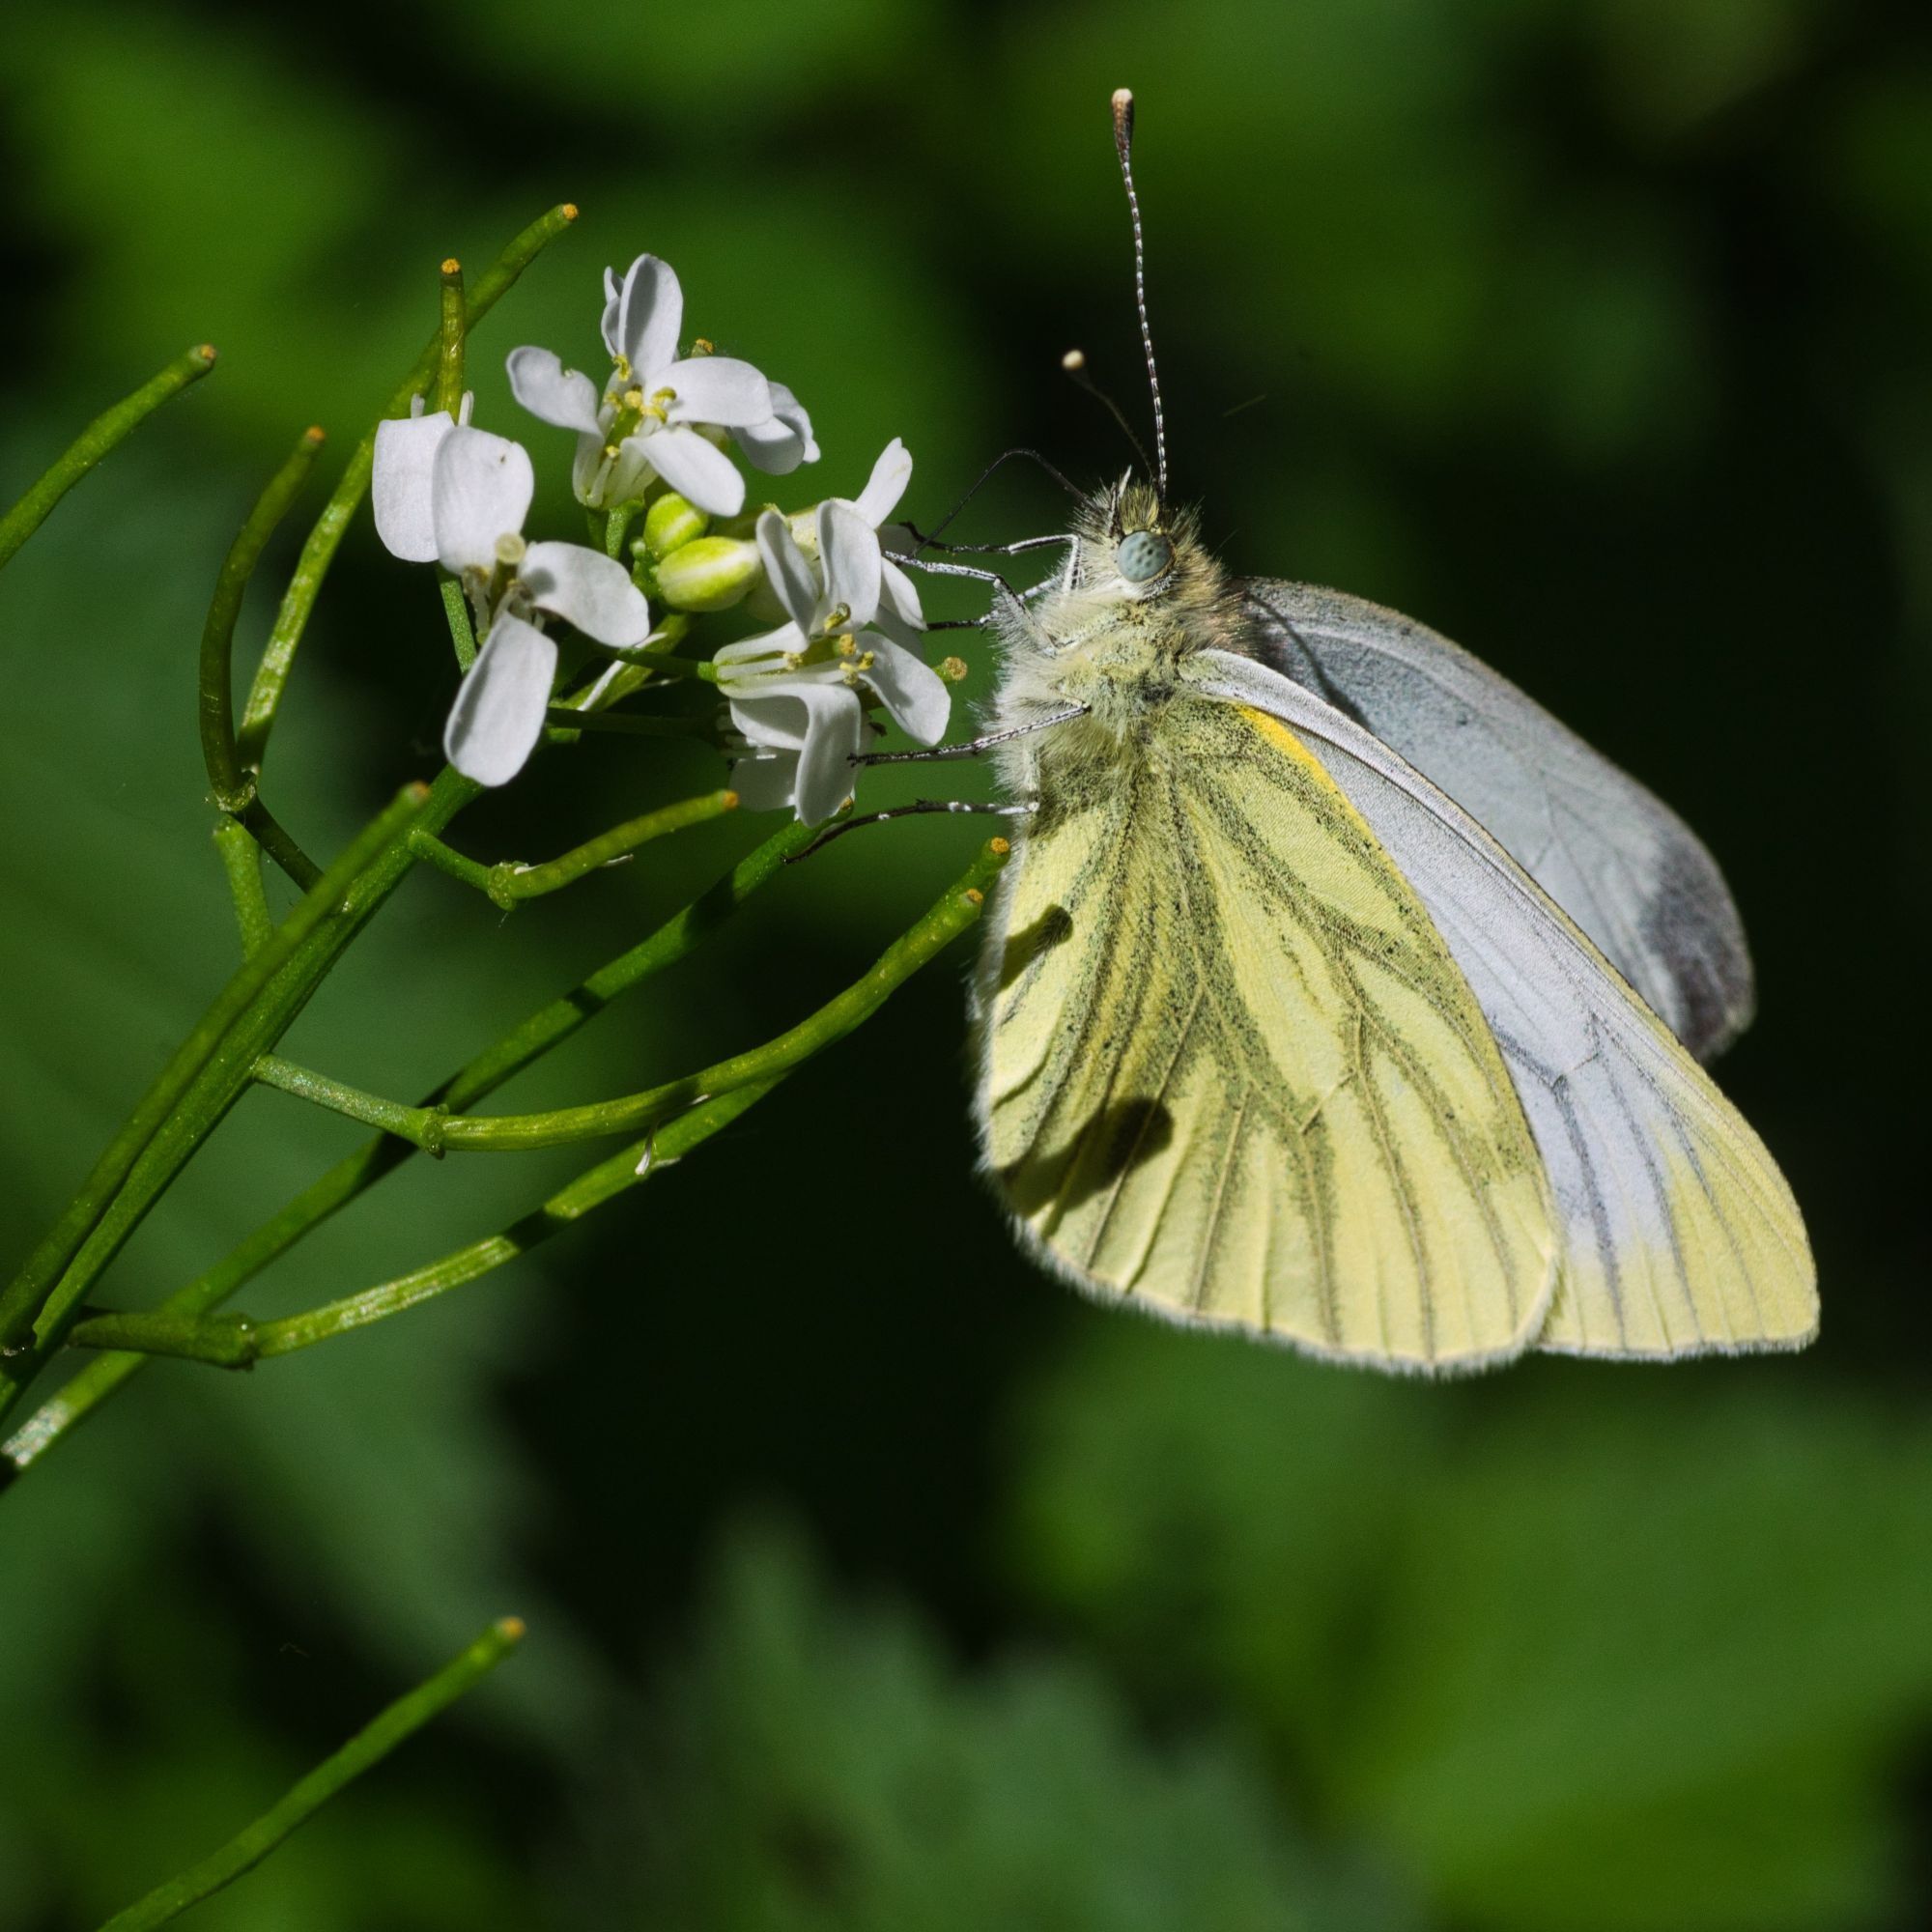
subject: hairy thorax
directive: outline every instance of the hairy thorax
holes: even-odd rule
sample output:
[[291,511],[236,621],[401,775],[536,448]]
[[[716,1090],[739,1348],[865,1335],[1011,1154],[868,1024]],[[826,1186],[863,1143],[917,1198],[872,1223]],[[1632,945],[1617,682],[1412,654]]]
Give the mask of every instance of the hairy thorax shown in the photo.
[[1001,753],[1002,776],[1010,791],[1055,810],[1069,809],[1129,776],[1152,752],[1159,716],[1186,688],[1188,661],[1204,648],[1239,649],[1241,618],[1224,572],[1196,536],[1191,516],[1177,516],[1163,527],[1173,547],[1173,564],[1156,582],[1143,585],[1124,581],[1113,563],[1122,529],[1150,528],[1151,506],[1117,489],[1096,495],[1078,521],[1068,564],[1061,582],[1022,611],[1011,606],[1001,614],[1002,674],[989,720],[995,730],[1026,729],[1077,708],[1083,715],[1017,737]]

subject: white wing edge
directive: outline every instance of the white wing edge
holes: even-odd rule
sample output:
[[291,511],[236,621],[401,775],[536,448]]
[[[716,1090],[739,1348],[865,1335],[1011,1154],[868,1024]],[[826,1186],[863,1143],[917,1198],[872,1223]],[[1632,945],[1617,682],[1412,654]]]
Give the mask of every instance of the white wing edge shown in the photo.
[[[1306,737],[1404,872],[1459,963],[1504,1052],[1564,1218],[1565,1271],[1581,1284],[1599,1272],[1617,1309],[1618,1337],[1539,1346],[1560,1352],[1655,1359],[1804,1347],[1817,1334],[1815,1272],[1797,1205],[1770,1154],[1695,1062],[1587,938],[1481,826],[1419,772],[1334,706],[1265,666],[1231,653],[1207,649],[1188,662],[1187,678],[1209,696],[1262,709]],[[1717,1158],[1757,1219],[1750,1237],[1782,1259],[1809,1306],[1810,1324],[1780,1333],[1705,1332],[1657,1157],[1662,1135],[1669,1135],[1700,1182],[1702,1159]],[[1624,1337],[1618,1281],[1628,1270],[1650,1292],[1663,1346],[1633,1346]],[[1688,1308],[1665,1310],[1658,1285],[1672,1269]],[[1749,1291],[1748,1270],[1727,1225],[1732,1264]]]

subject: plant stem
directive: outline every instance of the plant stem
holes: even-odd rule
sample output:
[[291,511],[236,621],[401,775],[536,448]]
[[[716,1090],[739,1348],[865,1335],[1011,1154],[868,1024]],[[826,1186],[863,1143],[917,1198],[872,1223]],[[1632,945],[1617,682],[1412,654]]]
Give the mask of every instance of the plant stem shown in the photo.
[[435,1155],[440,1155],[441,1110],[436,1107],[414,1108],[365,1093],[270,1054],[263,1054],[253,1066],[254,1080],[405,1140]]
[[266,897],[261,867],[263,851],[246,828],[234,818],[223,817],[213,835],[233,899],[244,960],[254,955],[270,936],[274,924]]
[[388,1707],[326,1761],[304,1776],[269,1811],[216,1851],[113,1917],[101,1932],[149,1932],[214,1893],[253,1868],[353,1779],[375,1765],[488,1674],[518,1645],[526,1632],[520,1619],[506,1617],[494,1624],[433,1677]]
[[460,669],[467,671],[475,661],[478,648],[461,582],[439,566],[439,588],[447,626]]
[[738,794],[725,790],[685,800],[624,823],[545,864],[533,867],[505,863],[487,867],[459,853],[430,835],[420,833],[414,841],[419,854],[454,877],[484,892],[500,909],[513,910],[524,900],[556,892],[597,869],[624,858],[658,838],[720,816],[737,808]]
[[232,684],[233,639],[245,590],[268,540],[295,501],[325,440],[324,431],[311,425],[265,489],[231,546],[219,574],[203,631],[199,662],[199,712],[203,753],[215,803],[225,811],[239,814],[254,798],[255,781],[240,764],[236,742]]
[[465,384],[465,348],[468,326],[462,267],[457,258],[449,257],[440,264],[440,307],[436,389],[436,408],[448,413],[453,422],[459,417]]
[[[415,862],[408,838],[412,825],[440,826],[477,794],[475,785],[447,770],[429,787],[412,785],[353,843],[224,989],[148,1092],[67,1210],[0,1299],[0,1415],[6,1414],[55,1349],[91,1287],[173,1179],[248,1084],[257,1059],[271,1049],[340,955]],[[34,1343],[21,1350],[30,1326]]]
[[[815,828],[788,824],[655,932],[513,1028],[431,1094],[425,1104],[442,1104],[454,1113],[473,1105],[573,1035],[612,1001],[691,953],[751,895],[782,872],[786,860],[811,841]],[[191,1316],[212,1312],[312,1231],[412,1155],[415,1146],[382,1134],[335,1165],[207,1272],[172,1294],[156,1313]],[[37,1409],[0,1449],[0,1488],[41,1460],[144,1366],[149,1355],[119,1351],[90,1362]]]
[[237,820],[258,843],[261,849],[299,890],[306,892],[314,888],[323,875],[322,869],[298,844],[257,793],[237,816]]
[[697,1105],[655,1133],[589,1168],[533,1210],[499,1233],[467,1244],[415,1270],[362,1292],[279,1320],[259,1322],[239,1315],[194,1318],[162,1311],[90,1314],[71,1329],[67,1346],[186,1359],[228,1369],[250,1369],[259,1361],[293,1353],[409,1311],[504,1266],[700,1145],[755,1104],[784,1076],[782,1072]]
[[[284,597],[243,712],[238,742],[242,762],[259,771],[282,700],[293,661],[326,574],[371,479],[375,439],[373,427],[353,451],[343,475],[311,530]],[[577,207],[565,203],[548,213],[517,236],[469,294],[465,327],[473,329],[541,250],[576,219]],[[442,333],[440,327],[382,413],[386,417],[407,414],[412,398],[423,393],[435,378],[442,350]]]
[[99,415],[0,519],[0,568],[4,566],[48,516],[68,491],[166,401],[207,373],[213,365],[217,355],[212,344],[202,344],[183,354],[137,390]]
[[497,1151],[557,1145],[649,1127],[704,1099],[781,1075],[846,1035],[869,1017],[900,984],[977,919],[985,888],[1003,867],[1010,851],[1007,840],[995,838],[982,849],[967,871],[920,922],[895,942],[865,976],[798,1025],[761,1046],[714,1065],[685,1078],[608,1101],[538,1113],[452,1119],[443,1124],[443,1146],[449,1150]]

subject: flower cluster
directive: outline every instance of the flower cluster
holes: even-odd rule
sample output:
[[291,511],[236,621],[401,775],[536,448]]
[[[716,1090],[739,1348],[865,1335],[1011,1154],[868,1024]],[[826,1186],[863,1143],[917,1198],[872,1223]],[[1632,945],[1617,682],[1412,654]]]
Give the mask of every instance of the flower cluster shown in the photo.
[[[471,426],[468,396],[456,420],[442,411],[384,422],[378,431],[372,497],[380,538],[401,559],[438,562],[463,588],[481,642],[450,713],[444,746],[455,768],[487,786],[514,778],[540,740],[563,662],[546,620],[562,619],[589,651],[629,663],[665,665],[701,614],[746,605],[782,622],[717,649],[709,672],[729,705],[734,786],[750,809],[790,809],[810,823],[833,816],[848,797],[874,702],[921,744],[937,743],[951,714],[948,686],[920,654],[923,618],[915,586],[886,553],[880,531],[908,485],[912,458],[895,439],[857,498],[830,498],[789,516],[770,506],[746,514],[746,484],[726,445],[767,475],[785,475],[819,457],[810,418],[789,388],[700,340],[682,355],[683,292],[668,264],[645,254],[620,279],[606,270],[602,332],[612,371],[603,387],[543,347],[518,347],[506,364],[515,399],[541,421],[577,432],[573,490],[606,538],[605,549],[524,537],[535,481],[522,444]],[[641,512],[643,528],[622,560],[624,533]],[[676,619],[653,629],[652,596]]]

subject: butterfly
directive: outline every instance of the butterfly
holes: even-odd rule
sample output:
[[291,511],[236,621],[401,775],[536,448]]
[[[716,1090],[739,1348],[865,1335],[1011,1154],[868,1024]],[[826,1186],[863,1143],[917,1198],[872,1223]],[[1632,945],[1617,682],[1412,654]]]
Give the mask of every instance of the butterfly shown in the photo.
[[[1750,1020],[1753,979],[1736,908],[1711,855],[1667,808],[1483,663],[1419,624],[1345,593],[1227,574],[1169,495],[1156,380],[1156,463],[1087,497],[1066,536],[1067,563],[1038,594],[999,606],[1002,668],[987,737],[1015,812],[1011,859],[988,906],[974,996],[982,1157],[1026,1250],[1082,1289],[1185,1323],[1263,1334],[1324,1357],[1423,1373],[1484,1367],[1533,1350],[1640,1359],[1802,1346],[1817,1332],[1815,1273],[1800,1211],[1771,1154],[1700,1066]],[[1132,103],[1116,97],[1116,139],[1142,246],[1128,156]]]

